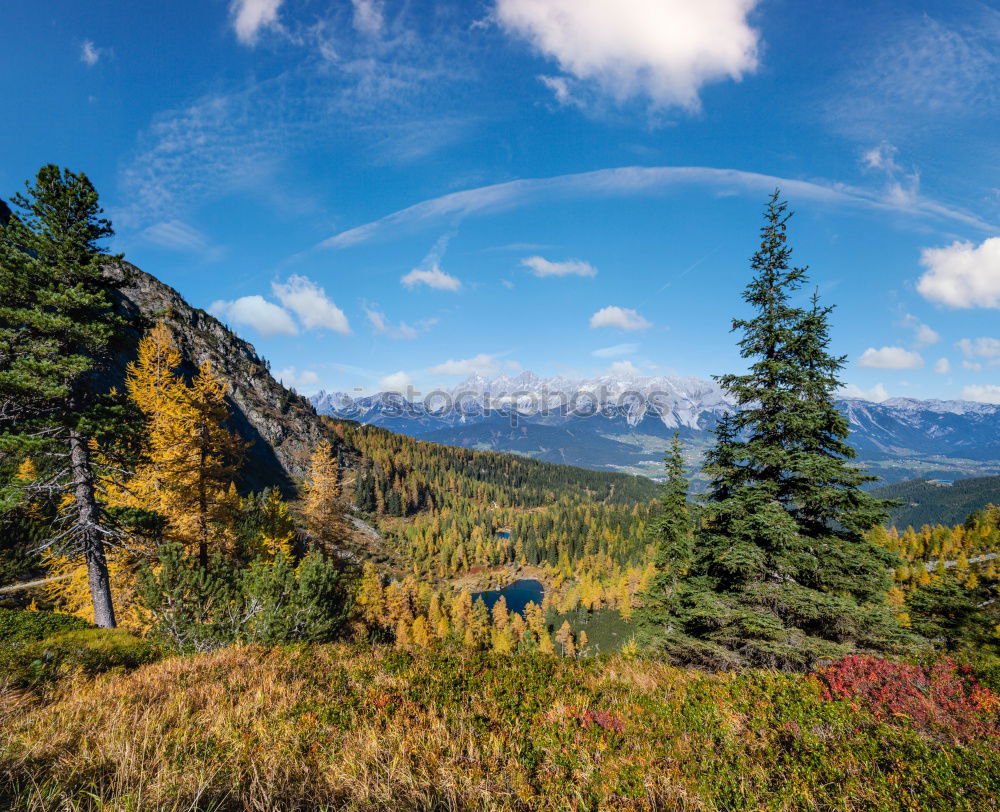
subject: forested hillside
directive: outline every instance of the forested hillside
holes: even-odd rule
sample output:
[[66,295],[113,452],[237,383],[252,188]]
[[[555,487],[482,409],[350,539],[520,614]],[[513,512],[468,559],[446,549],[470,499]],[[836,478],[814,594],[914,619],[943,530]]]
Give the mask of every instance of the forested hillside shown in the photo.
[[945,482],[919,479],[882,486],[872,490],[873,495],[899,502],[890,512],[890,523],[899,528],[910,526],[918,528],[925,524],[940,524],[949,525],[961,523],[969,514],[982,509],[989,503],[1000,504],[1000,477],[976,477]]

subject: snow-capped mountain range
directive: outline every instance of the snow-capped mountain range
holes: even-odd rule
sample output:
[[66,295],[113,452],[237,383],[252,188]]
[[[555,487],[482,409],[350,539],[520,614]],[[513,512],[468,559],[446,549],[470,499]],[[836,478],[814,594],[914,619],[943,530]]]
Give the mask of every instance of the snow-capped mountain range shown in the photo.
[[[693,466],[711,440],[711,430],[732,404],[716,383],[694,377],[602,377],[590,379],[543,378],[527,371],[517,376],[471,377],[456,386],[431,392],[383,393],[355,398],[345,393],[319,393],[311,399],[319,412],[437,442],[487,450],[510,451],[552,461],[610,470],[657,474],[666,442],[678,430],[687,445]],[[895,398],[879,403],[847,397],[838,403],[851,424],[852,440],[862,461],[887,481],[923,476],[945,478],[1000,473],[1000,405],[971,402]]]

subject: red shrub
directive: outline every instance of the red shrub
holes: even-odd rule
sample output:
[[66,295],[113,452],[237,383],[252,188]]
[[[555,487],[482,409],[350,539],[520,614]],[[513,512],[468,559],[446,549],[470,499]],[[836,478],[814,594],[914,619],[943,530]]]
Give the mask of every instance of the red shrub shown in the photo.
[[855,706],[867,709],[880,721],[907,719],[920,731],[938,733],[963,741],[1000,733],[1000,697],[978,683],[967,666],[959,666],[948,660],[925,666],[887,661],[868,656],[850,655],[817,672],[824,684],[823,700],[848,699]]
[[598,711],[586,711],[582,712],[578,715],[578,719],[582,727],[587,728],[590,724],[595,724],[604,730],[609,731],[622,732],[625,726],[622,720],[607,711],[600,710]]

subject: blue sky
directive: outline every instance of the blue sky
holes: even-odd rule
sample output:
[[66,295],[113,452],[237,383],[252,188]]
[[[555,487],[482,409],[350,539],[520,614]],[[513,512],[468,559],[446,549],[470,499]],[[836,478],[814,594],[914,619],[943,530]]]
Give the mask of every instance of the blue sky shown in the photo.
[[7,113],[0,124],[0,195],[7,197],[44,162],[55,162],[91,175],[118,230],[113,247],[254,342],[284,380],[304,392],[454,384],[471,372],[590,376],[604,373],[712,375],[739,368],[729,321],[737,314],[766,194],[779,185],[795,211],[792,242],[826,301],[836,304],[834,348],[851,360],[844,377],[855,394],[1000,400],[1000,9],[977,1],[800,3],[782,0],[501,0],[419,3],[388,0],[177,0],[161,3],[7,0],[0,15],[0,89]]

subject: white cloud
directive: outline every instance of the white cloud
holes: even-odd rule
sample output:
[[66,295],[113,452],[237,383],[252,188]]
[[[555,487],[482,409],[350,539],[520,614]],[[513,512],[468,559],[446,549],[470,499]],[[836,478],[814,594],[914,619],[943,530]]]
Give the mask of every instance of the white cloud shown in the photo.
[[935,364],[933,368],[934,373],[941,375],[949,374],[951,371],[951,364],[949,359],[945,357],[941,357]]
[[624,377],[628,378],[637,376],[641,372],[628,360],[613,362],[608,370],[608,374],[615,377]]
[[522,259],[521,265],[528,268],[538,277],[576,275],[586,277],[594,277],[597,273],[597,269],[589,263],[578,259],[570,259],[560,262],[554,262],[537,255]]
[[918,279],[917,290],[928,300],[958,308],[1000,308],[1000,236],[985,239],[978,247],[970,242],[957,241],[946,247],[923,249],[920,262],[928,270]]
[[909,351],[900,347],[886,346],[879,349],[868,348],[857,361],[858,366],[865,368],[888,369],[914,369],[923,366],[924,361],[920,353]]
[[405,393],[412,383],[410,376],[404,371],[398,371],[380,379],[379,384],[380,390],[401,393]]
[[239,41],[244,44],[251,46],[255,45],[262,30],[268,28],[274,28],[278,26],[278,12],[284,0],[232,0],[230,7],[230,13],[234,30]]
[[889,173],[895,173],[903,171],[896,161],[898,153],[898,149],[887,141],[883,140],[878,146],[872,148],[864,153],[862,157],[862,163],[866,168],[879,170]]
[[490,376],[499,374],[503,372],[516,372],[521,370],[520,364],[513,361],[504,361],[496,355],[481,353],[471,358],[460,360],[449,360],[430,369],[431,374],[454,376],[466,376],[475,375]]
[[632,354],[636,352],[639,347],[639,343],[624,343],[598,349],[593,351],[592,355],[599,358],[614,358]]
[[102,54],[101,49],[98,49],[91,40],[85,40],[82,44],[80,58],[87,66],[92,67],[98,63]]
[[999,227],[967,213],[921,196],[904,201],[881,190],[854,187],[841,183],[824,184],[733,169],[693,166],[629,166],[544,178],[522,179],[450,193],[415,204],[373,221],[340,232],[322,241],[319,247],[348,248],[395,231],[410,230],[444,220],[454,225],[466,217],[491,214],[528,205],[561,200],[575,200],[585,196],[627,196],[693,186],[756,196],[769,193],[778,187],[790,198],[848,207],[857,207],[953,221],[987,232],[995,232]]
[[926,346],[940,342],[940,334],[925,324],[921,324],[916,329],[915,340],[918,346]]
[[396,339],[414,339],[421,333],[426,331],[437,323],[437,319],[425,319],[417,322],[415,326],[402,321],[397,325],[391,324],[385,314],[372,305],[363,305],[368,322],[376,333]]
[[940,341],[940,337],[939,333],[922,322],[916,317],[911,314],[905,314],[900,322],[901,326],[905,327],[914,331],[914,340],[917,347],[925,347]]
[[962,395],[963,399],[993,404],[1000,404],[1000,386],[994,385],[970,385],[963,388]]
[[282,304],[295,313],[306,329],[325,328],[343,334],[350,334],[351,330],[346,315],[335,303],[326,296],[325,290],[304,276],[292,275],[285,284],[272,282],[272,291]]
[[242,297],[233,301],[220,300],[213,302],[209,309],[216,317],[237,325],[247,325],[252,327],[263,336],[288,335],[296,335],[298,330],[290,314],[282,308],[258,295]]
[[294,365],[283,369],[278,373],[277,377],[284,385],[300,389],[304,388],[307,389],[315,387],[319,382],[319,376],[313,370],[306,370],[298,371]]
[[434,263],[430,269],[415,268],[401,278],[402,284],[410,289],[421,284],[440,290],[457,291],[462,287],[460,280],[442,271],[437,263]]
[[854,384],[848,384],[840,389],[837,394],[842,398],[855,399],[859,399],[876,402],[883,402],[889,398],[889,394],[883,384],[879,383],[869,390],[865,390]]
[[556,60],[566,77],[561,77],[564,89],[570,78],[593,84],[620,102],[644,94],[656,108],[677,105],[697,110],[699,90],[707,83],[728,78],[736,80],[757,68],[758,32],[750,27],[747,18],[758,0],[702,0],[696,4],[687,0],[496,0],[496,18],[504,29],[528,40],[541,53]]
[[589,324],[591,328],[612,327],[628,331],[644,330],[652,326],[650,322],[632,309],[615,306],[608,306],[598,311],[591,316]]
[[962,367],[967,370],[975,372],[981,372],[984,366],[979,362],[972,361],[966,360],[962,360]]
[[974,339],[964,338],[956,343],[956,347],[962,351],[963,355],[967,358],[973,358],[977,357],[988,358],[995,358],[1000,357],[1000,339],[989,337],[981,337]]
[[356,30],[370,36],[378,35],[381,31],[384,23],[382,3],[377,0],[351,0],[354,10],[353,24]]

